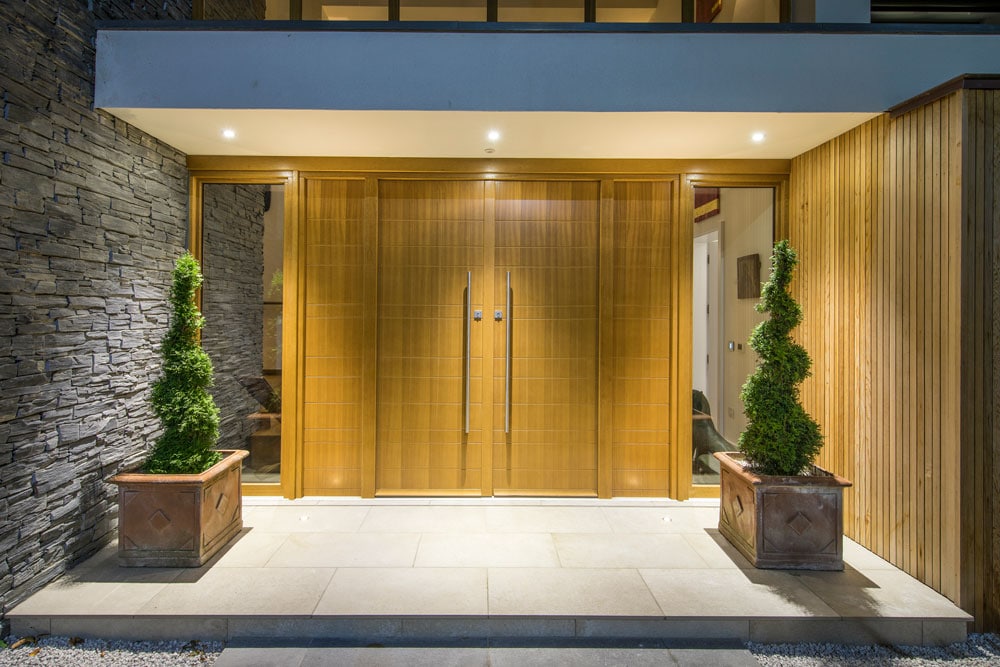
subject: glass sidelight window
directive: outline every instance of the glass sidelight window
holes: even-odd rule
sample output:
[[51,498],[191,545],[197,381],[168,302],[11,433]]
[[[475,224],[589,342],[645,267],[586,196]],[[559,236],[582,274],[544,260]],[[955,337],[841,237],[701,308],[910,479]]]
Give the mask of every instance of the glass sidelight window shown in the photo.
[[752,330],[765,316],[754,309],[759,300],[761,284],[767,277],[774,227],[774,190],[770,188],[717,188],[695,187],[692,316],[692,483],[697,484],[719,484],[719,467],[714,452],[734,450],[746,423],[740,393],[747,376],[754,370],[757,359],[748,342]]
[[247,449],[250,453],[244,464],[243,481],[247,483],[279,483],[281,467],[281,407],[283,280],[284,189],[281,185],[208,183],[203,185],[202,230],[202,264],[205,281],[202,291],[202,309],[206,322],[203,332],[203,346],[212,360],[215,371],[215,383],[212,392],[221,412],[219,449]]

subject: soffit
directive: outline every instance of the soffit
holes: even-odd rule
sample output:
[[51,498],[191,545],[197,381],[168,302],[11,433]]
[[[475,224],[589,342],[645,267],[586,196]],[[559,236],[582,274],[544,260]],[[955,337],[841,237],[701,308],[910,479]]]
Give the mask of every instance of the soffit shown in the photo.
[[[732,159],[791,159],[877,115],[870,113],[604,112],[377,111],[315,110],[108,108],[111,113],[189,155],[485,158]],[[750,139],[754,132],[764,132],[765,140],[757,144]],[[231,141],[222,137],[223,129],[232,129],[236,136]],[[501,134],[495,143],[486,138],[492,128]]]

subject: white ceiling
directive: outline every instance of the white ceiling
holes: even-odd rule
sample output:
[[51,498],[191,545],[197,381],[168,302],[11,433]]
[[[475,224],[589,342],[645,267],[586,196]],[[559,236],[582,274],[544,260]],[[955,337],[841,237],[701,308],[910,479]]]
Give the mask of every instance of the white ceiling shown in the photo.
[[[189,155],[377,157],[485,157],[487,148],[495,148],[492,157],[528,158],[791,159],[875,116],[868,113],[514,112],[448,111],[363,111],[110,108],[106,110]],[[490,128],[502,133],[495,146],[486,138]],[[766,140],[758,145],[749,139],[754,132],[764,132]],[[221,137],[225,127],[237,132],[233,141]]]

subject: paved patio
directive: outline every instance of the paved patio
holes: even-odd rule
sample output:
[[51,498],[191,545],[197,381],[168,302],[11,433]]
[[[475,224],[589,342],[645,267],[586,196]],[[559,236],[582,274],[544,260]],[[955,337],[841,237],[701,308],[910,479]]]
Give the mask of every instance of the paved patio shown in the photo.
[[634,639],[701,641],[833,641],[845,643],[944,644],[965,639],[968,616],[943,597],[851,541],[845,540],[845,572],[757,571],[717,533],[717,501],[491,499],[303,499],[245,498],[245,530],[207,566],[196,569],[135,569],[118,567],[113,544],[15,608],[8,616],[15,634],[47,633],[83,637],[201,639],[292,638],[364,642],[417,643],[563,640],[577,642]]

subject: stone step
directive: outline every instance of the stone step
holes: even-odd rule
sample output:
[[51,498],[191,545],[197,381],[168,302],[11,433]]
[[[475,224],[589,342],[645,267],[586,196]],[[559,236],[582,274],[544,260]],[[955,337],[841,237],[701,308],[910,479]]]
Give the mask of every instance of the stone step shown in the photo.
[[84,637],[157,640],[184,639],[236,641],[248,638],[335,640],[354,642],[438,642],[461,641],[486,642],[502,639],[577,641],[626,640],[749,641],[765,643],[818,642],[868,644],[939,645],[965,640],[967,620],[960,618],[883,617],[873,618],[748,617],[683,617],[509,616],[376,616],[161,615],[33,615],[14,613],[8,615],[13,635],[19,636],[43,634]]
[[627,665],[631,667],[674,665],[685,667],[758,667],[759,663],[747,649],[739,645],[661,647],[657,646],[617,646],[601,647],[555,646],[483,647],[473,646],[431,647],[395,646],[377,647],[350,647],[318,646],[300,642],[281,645],[251,644],[234,644],[225,649],[215,663],[216,667],[298,667],[304,665],[317,665],[401,667],[521,667],[544,666],[605,667],[613,665]]

